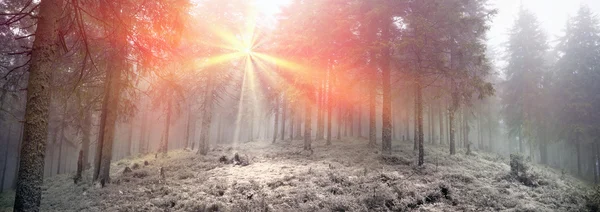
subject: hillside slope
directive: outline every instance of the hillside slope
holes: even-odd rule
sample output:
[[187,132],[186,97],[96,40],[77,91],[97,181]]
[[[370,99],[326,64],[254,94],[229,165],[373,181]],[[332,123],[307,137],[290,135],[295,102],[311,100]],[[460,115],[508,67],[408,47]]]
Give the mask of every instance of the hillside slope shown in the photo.
[[[509,176],[508,160],[488,154],[480,153],[470,156],[463,155],[449,156],[445,147],[426,147],[426,165],[421,168],[415,168],[412,144],[396,142],[392,158],[380,155],[379,148],[366,148],[366,141],[344,140],[327,147],[321,141],[314,144],[314,153],[303,152],[300,141],[278,143],[273,145],[265,142],[246,143],[237,148],[217,147],[205,157],[200,157],[193,152],[180,150],[171,152],[167,158],[154,159],[154,155],[115,162],[112,171],[113,183],[102,189],[92,186],[88,176],[81,185],[75,185],[67,174],[45,180],[42,207],[43,211],[411,211],[576,211],[585,210],[585,195],[588,191],[587,185],[569,176],[542,167],[533,167],[530,172],[538,176],[534,186],[526,186]],[[231,157],[236,152],[244,158],[249,157],[250,165],[244,166],[219,163],[220,156]],[[127,167],[137,166],[129,174],[122,171]],[[160,174],[159,168],[163,166],[164,178]]]

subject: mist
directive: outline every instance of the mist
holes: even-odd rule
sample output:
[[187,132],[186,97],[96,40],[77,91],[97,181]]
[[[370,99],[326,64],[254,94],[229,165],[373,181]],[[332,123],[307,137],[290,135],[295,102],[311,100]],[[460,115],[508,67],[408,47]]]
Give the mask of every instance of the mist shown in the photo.
[[600,99],[600,1],[480,0],[377,1],[373,0],[290,0],[282,1],[254,0],[78,1],[0,1],[0,211],[460,211],[480,210],[555,211],[598,211],[600,200]]

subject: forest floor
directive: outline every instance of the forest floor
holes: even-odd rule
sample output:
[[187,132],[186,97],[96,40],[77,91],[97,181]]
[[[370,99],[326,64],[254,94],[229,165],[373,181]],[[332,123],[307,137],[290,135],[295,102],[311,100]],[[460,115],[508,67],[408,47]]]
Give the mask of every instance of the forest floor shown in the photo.
[[[42,211],[258,211],[582,211],[586,210],[586,197],[590,186],[560,171],[534,165],[529,172],[534,176],[533,185],[526,186],[509,175],[508,159],[495,155],[477,152],[466,157],[463,152],[450,157],[446,147],[427,147],[424,167],[415,167],[415,154],[410,143],[395,142],[392,156],[382,156],[379,148],[368,148],[365,140],[346,139],[327,146],[323,141],[313,143],[314,153],[302,151],[302,141],[244,143],[235,148],[224,146],[217,146],[204,158],[191,151],[181,150],[169,152],[168,157],[155,159],[154,155],[116,161],[112,168],[112,183],[103,188],[97,188],[91,184],[89,174],[79,186],[74,184],[70,175],[62,175],[46,179],[43,188]],[[250,161],[248,166],[219,163],[221,155],[230,158],[236,153]],[[0,196],[0,211],[10,209],[11,194]],[[131,167],[133,172],[124,173],[125,167]],[[163,166],[164,178],[159,172]]]

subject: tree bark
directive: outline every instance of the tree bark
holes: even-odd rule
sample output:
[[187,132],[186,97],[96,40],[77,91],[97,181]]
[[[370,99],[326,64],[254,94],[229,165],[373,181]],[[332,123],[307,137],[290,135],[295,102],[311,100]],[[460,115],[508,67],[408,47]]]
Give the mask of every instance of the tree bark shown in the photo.
[[171,113],[171,101],[169,100],[167,100],[166,116],[165,125],[165,130],[164,137],[162,141],[160,151],[163,155],[164,156],[166,156],[168,151],[169,137],[170,133]]
[[134,123],[133,119],[132,119],[129,124],[128,135],[126,146],[125,155],[126,157],[131,156],[132,143],[133,143],[132,139],[133,135]]
[[48,112],[50,100],[50,81],[53,65],[60,55],[59,50],[59,46],[57,41],[59,26],[58,22],[62,13],[62,0],[45,0],[40,2],[39,7],[39,12],[37,16],[37,27],[31,53],[27,91],[27,99],[25,111],[22,148],[20,148],[20,154],[15,197],[14,211],[39,211],[42,191],[41,188],[43,180],[44,168],[44,157],[46,149],[46,144],[48,128]]
[[577,131],[575,135],[576,145],[576,149],[577,173],[579,177],[584,176],[582,175],[581,160],[581,146],[580,133],[578,132]]
[[414,105],[413,128],[413,143],[414,141],[413,149],[414,151],[418,151],[419,147],[418,149],[419,138],[418,119],[419,108],[418,110],[419,105],[418,100],[419,102],[418,91],[419,93],[418,88],[419,86],[417,82],[415,82],[414,97]]
[[296,121],[296,133],[295,131],[296,136],[295,139],[298,140],[302,139],[302,118],[301,103],[297,103],[299,104],[294,106],[298,109],[295,111]]
[[440,96],[440,98],[438,110],[439,129],[439,144],[444,144],[446,143],[444,139],[445,138],[444,135],[444,117],[445,117],[443,112],[445,109]]
[[140,128],[139,145],[139,153],[143,154],[147,154],[148,153],[147,142],[148,142],[147,139],[146,133],[147,135],[148,116],[148,112],[146,111],[144,111],[142,117],[141,130]]
[[469,139],[469,135],[470,131],[468,112],[466,108],[464,107],[463,108],[464,129],[465,131],[464,135],[464,139],[467,150],[466,154],[469,155],[471,154],[471,143]]
[[1,194],[4,190],[4,185],[7,168],[8,158],[8,151],[10,144],[10,137],[12,124],[8,124],[8,130],[6,134],[5,141],[6,144],[4,154],[4,161],[2,171],[2,175],[0,181],[0,192]]
[[96,150],[95,165],[93,177],[93,181],[98,183],[103,187],[106,183],[110,183],[110,166],[112,158],[113,145],[115,133],[115,126],[116,124],[121,87],[120,82],[122,73],[125,68],[125,63],[126,45],[126,39],[125,30],[118,24],[116,24],[117,20],[112,20],[112,25],[116,28],[114,34],[110,37],[111,53],[111,59],[107,69],[104,93],[104,97],[100,119],[100,128]]
[[327,110],[327,132],[326,143],[327,145],[331,145],[331,140],[332,134],[331,130],[332,126],[332,109],[333,111],[332,97],[332,71],[330,66],[328,73],[328,79],[326,84],[327,92],[327,97],[326,95],[327,101],[326,100]]
[[289,127],[290,125],[289,134],[289,139],[291,142],[294,138],[294,124],[295,120],[296,110],[294,106],[295,105],[290,105],[290,118]]
[[81,159],[83,163],[83,170],[87,170],[89,167],[89,158],[90,138],[90,131],[92,126],[91,113],[84,113],[83,116],[82,140],[81,149],[82,159]]
[[272,143],[275,143],[277,139],[278,135],[278,131],[279,131],[278,127],[279,127],[278,121],[279,117],[279,98],[278,96],[275,100],[274,117],[274,123],[273,128],[274,126],[273,134]]
[[187,115],[188,113],[186,126],[185,133],[185,149],[189,148],[190,135],[191,119],[192,114],[191,110],[191,106],[192,105],[188,104],[188,108]]
[[305,103],[305,117],[304,136],[304,150],[312,150],[311,145],[311,106],[309,103],[310,101]]
[[[456,154],[456,143],[455,136],[456,138],[455,121],[455,115],[458,105],[459,100],[458,99],[458,92],[454,91],[453,92],[451,96],[451,104],[449,108],[448,114],[449,134],[449,141],[450,155],[452,155]],[[456,89],[453,84],[453,90],[454,90]]]
[[58,142],[59,140],[59,147],[57,165],[56,173],[57,175],[61,174],[62,157],[62,153],[64,136],[64,127],[66,126],[62,125],[65,123],[61,123],[61,126],[58,127],[62,128],[60,130],[59,137]]
[[424,163],[424,141],[423,136],[424,138],[423,123],[423,105],[422,92],[422,88],[420,76],[417,76],[417,104],[418,136],[418,166],[422,166]]
[[210,127],[212,119],[213,94],[213,81],[214,76],[212,74],[208,79],[204,96],[204,100],[202,110],[203,110],[202,114],[202,123],[201,132],[198,150],[197,154],[205,155],[208,153],[209,145],[210,131]]
[[281,126],[281,140],[283,141],[285,138],[285,133],[286,115],[287,107],[285,95],[284,93],[281,100],[282,105],[282,109]]
[[[383,47],[381,54],[381,58],[380,65],[382,72],[382,86],[383,94],[382,117],[382,152],[388,154],[392,154],[392,139],[391,135],[392,127],[392,119],[391,121],[392,113],[391,109],[392,105],[391,87],[390,58],[390,51],[389,47]],[[382,38],[384,42],[389,40],[389,23],[385,22],[382,26]],[[374,120],[371,120],[373,125]]]

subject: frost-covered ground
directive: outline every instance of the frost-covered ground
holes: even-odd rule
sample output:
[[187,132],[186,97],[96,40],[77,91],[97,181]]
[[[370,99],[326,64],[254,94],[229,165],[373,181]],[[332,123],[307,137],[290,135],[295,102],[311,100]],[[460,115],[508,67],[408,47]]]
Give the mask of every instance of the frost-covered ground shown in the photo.
[[[236,148],[226,147],[216,147],[205,158],[184,150],[170,152],[167,158],[154,159],[154,155],[115,162],[112,171],[112,183],[105,188],[97,188],[91,185],[88,176],[81,185],[74,185],[69,175],[63,175],[45,180],[42,205],[43,211],[266,211],[578,211],[585,210],[585,197],[589,186],[567,175],[545,168],[533,167],[531,172],[538,176],[534,186],[529,187],[509,177],[508,159],[483,153],[467,156],[461,153],[455,156],[448,156],[447,147],[426,147],[426,166],[416,169],[412,144],[395,142],[393,156],[382,156],[378,148],[368,148],[365,140],[343,140],[326,147],[322,141],[313,145],[314,153],[303,152],[301,141],[281,142],[273,145],[266,142],[256,142],[243,144]],[[219,163],[219,156],[231,157],[236,152],[250,160],[250,165],[246,166]],[[139,166],[130,173],[123,173],[124,167],[132,167],[135,163]],[[160,166],[164,171],[164,179],[159,175]],[[146,167],[144,161],[150,163]]]

